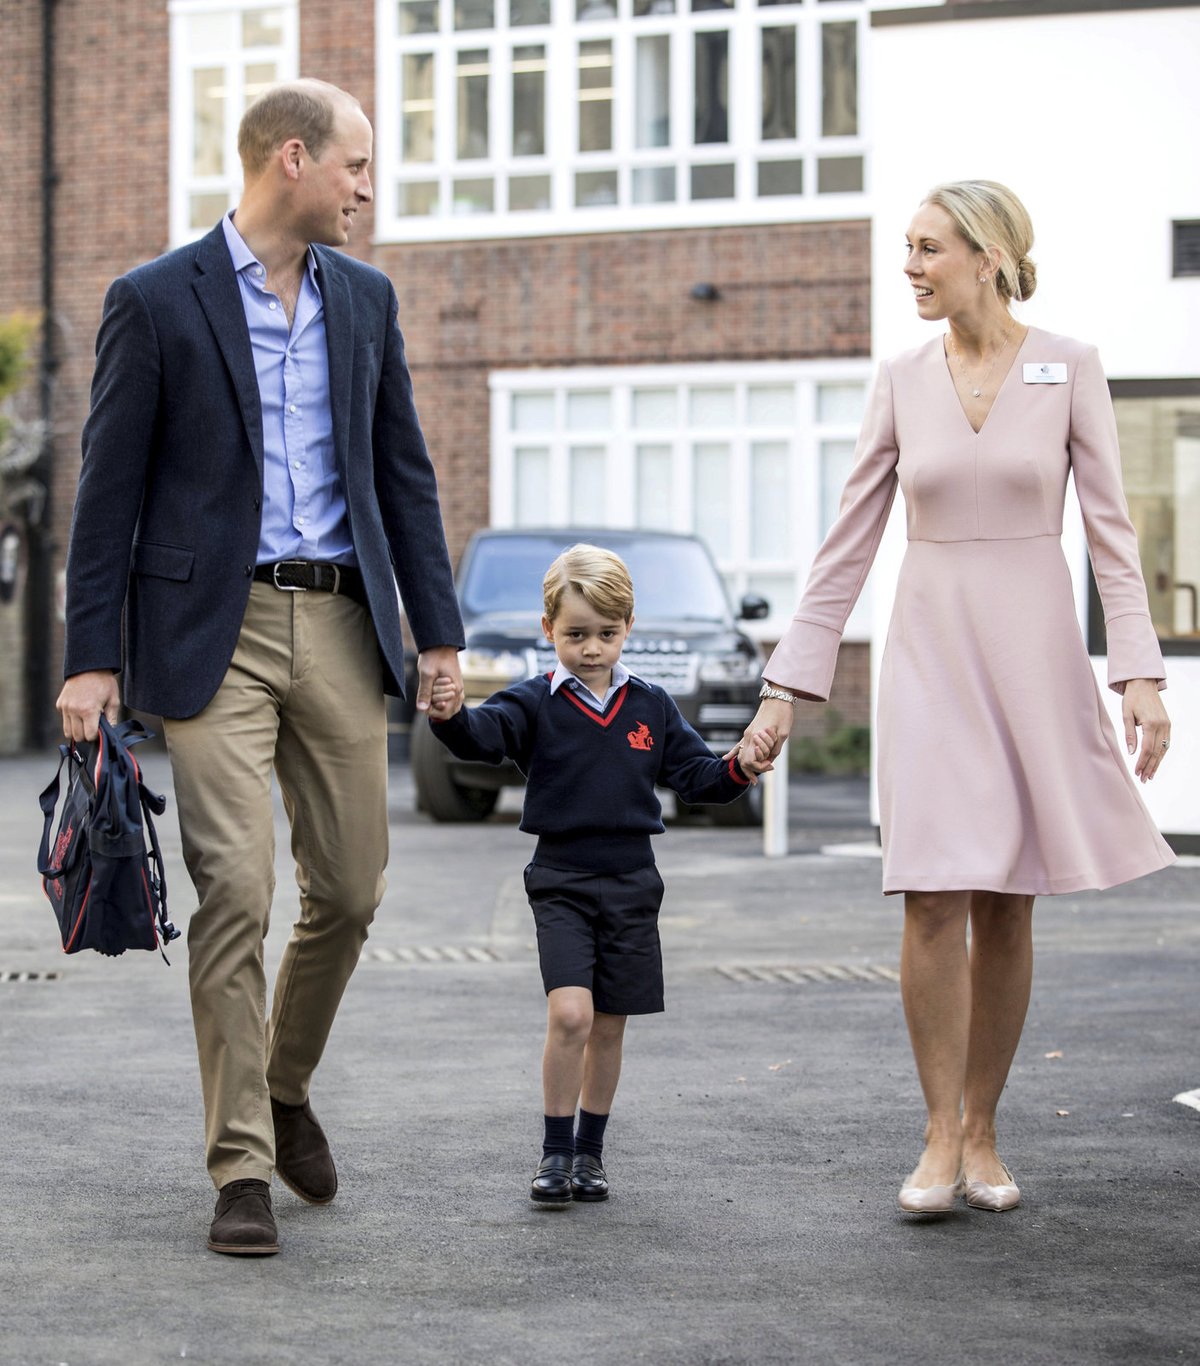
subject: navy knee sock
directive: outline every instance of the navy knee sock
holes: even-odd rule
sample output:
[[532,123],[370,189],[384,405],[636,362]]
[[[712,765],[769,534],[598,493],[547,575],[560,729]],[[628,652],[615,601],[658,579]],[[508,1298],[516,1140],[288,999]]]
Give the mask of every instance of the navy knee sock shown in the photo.
[[602,1158],[604,1131],[609,1118],[608,1114],[598,1115],[581,1108],[579,1112],[579,1123],[574,1142],[576,1152],[591,1154],[598,1159]]
[[544,1133],[543,1156],[558,1154],[573,1156],[575,1151],[574,1132],[574,1115],[564,1116],[556,1116],[544,1115],[545,1129]]

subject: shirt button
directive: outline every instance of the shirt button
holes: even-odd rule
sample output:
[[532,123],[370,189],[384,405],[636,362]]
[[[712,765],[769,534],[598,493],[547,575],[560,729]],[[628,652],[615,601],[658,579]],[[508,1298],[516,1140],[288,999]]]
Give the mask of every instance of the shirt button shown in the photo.
[[298,470],[302,468],[302,462],[298,461],[293,461],[293,468]]
[[277,305],[275,301],[271,301],[269,304],[269,309],[273,311],[277,309]]
[[303,526],[306,520],[305,516],[302,515],[297,518],[297,523]]
[[264,268],[260,266],[255,266],[255,274],[260,277],[264,274]]
[[289,412],[294,413],[298,410],[295,404],[289,404]]

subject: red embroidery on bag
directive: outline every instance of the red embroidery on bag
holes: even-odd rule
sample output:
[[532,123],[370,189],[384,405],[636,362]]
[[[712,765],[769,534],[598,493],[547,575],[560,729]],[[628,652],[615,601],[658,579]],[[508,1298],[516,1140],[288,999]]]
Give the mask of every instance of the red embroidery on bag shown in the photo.
[[654,741],[647,725],[642,722],[637,722],[637,729],[626,733],[630,747],[636,750],[648,751],[652,749]]
[[67,828],[59,833],[55,845],[51,862],[52,867],[57,867],[61,868],[63,859],[69,846],[73,832],[73,825],[68,824]]

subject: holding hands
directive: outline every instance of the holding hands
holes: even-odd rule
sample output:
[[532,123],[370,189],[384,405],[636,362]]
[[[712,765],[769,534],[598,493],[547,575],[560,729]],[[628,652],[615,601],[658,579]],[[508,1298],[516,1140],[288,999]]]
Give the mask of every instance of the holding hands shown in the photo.
[[447,720],[458,712],[463,704],[463,695],[461,685],[448,675],[438,675],[433,681],[429,712],[430,719],[436,722]]
[[762,729],[752,732],[749,728],[735,751],[738,764],[752,785],[757,785],[757,778],[762,774],[773,770],[772,756],[777,750],[775,734],[771,730]]

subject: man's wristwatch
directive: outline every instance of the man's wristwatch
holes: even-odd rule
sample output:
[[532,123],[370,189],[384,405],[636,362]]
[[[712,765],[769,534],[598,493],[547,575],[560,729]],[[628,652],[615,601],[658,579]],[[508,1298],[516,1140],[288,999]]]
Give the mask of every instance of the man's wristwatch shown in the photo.
[[794,694],[783,689],[764,683],[761,688],[759,694],[759,699],[773,699],[787,702],[794,705],[798,699]]

